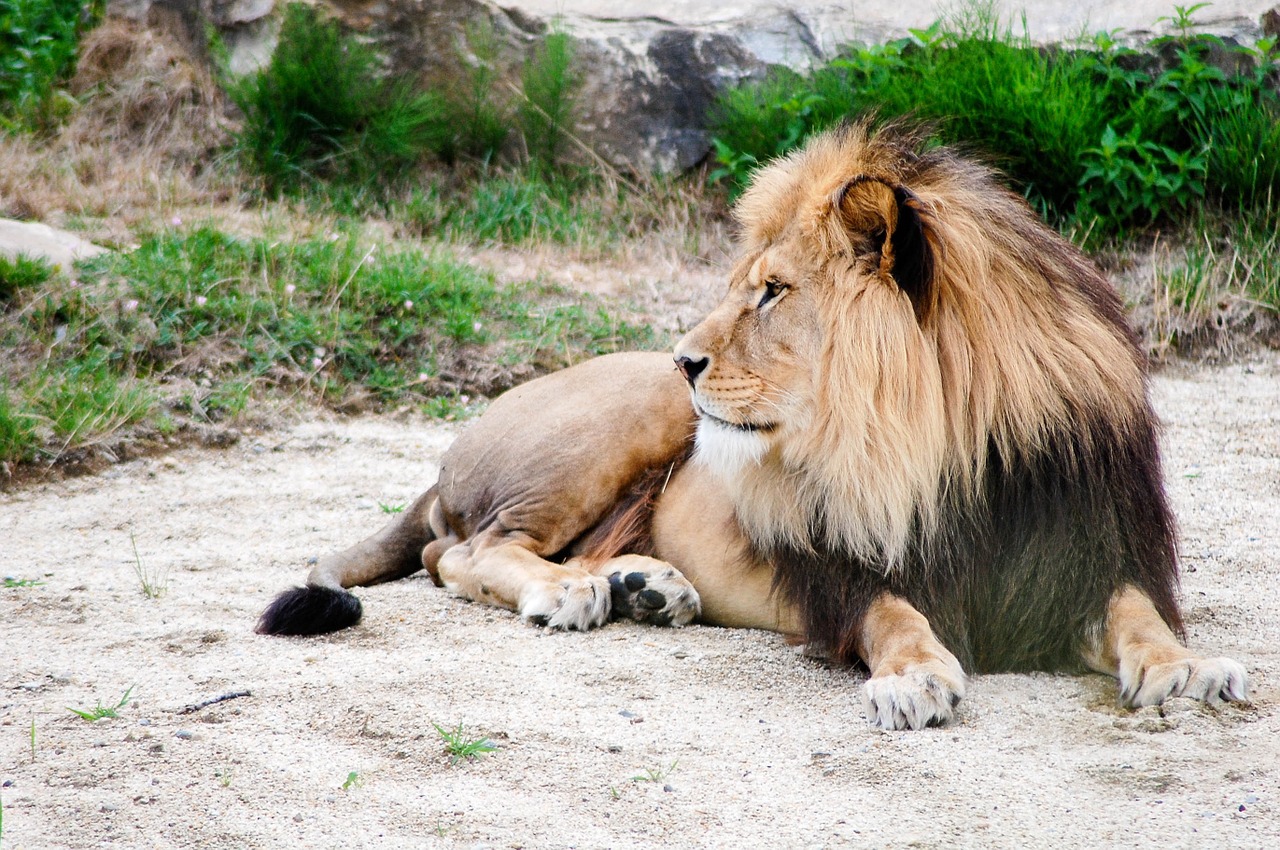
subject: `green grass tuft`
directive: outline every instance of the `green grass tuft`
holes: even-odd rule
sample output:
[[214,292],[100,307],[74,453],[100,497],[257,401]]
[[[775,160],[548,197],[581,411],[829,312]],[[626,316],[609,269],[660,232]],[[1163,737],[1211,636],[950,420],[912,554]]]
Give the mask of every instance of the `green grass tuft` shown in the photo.
[[488,739],[481,737],[475,737],[469,734],[461,723],[454,729],[448,729],[432,723],[445,745],[445,751],[450,757],[451,764],[455,764],[464,759],[474,760],[480,756],[497,750],[497,746]]
[[116,704],[104,706],[99,699],[96,706],[90,709],[79,709],[67,707],[68,711],[89,722],[93,722],[106,718],[118,718],[119,710],[127,704],[135,686],[130,686]]
[[12,301],[21,290],[33,290],[47,283],[54,275],[55,271],[52,265],[42,258],[19,254],[14,257],[0,255],[0,308]]

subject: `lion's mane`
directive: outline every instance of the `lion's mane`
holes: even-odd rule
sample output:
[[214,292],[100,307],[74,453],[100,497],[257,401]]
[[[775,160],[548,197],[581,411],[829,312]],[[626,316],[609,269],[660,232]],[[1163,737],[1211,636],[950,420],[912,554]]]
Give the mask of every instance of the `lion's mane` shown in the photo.
[[[944,148],[927,148],[920,134],[893,125],[874,132],[863,122],[831,131],[759,172],[735,208],[747,256],[783,239],[796,240],[823,262],[829,281],[819,306],[824,337],[813,419],[780,446],[778,462],[744,466],[734,475],[735,504],[745,532],[775,567],[778,586],[803,610],[810,638],[852,659],[858,625],[872,597],[886,589],[904,596],[928,617],[939,637],[971,671],[1077,667],[1081,645],[1099,628],[1111,593],[1128,581],[1146,591],[1167,623],[1179,631],[1173,522],[1163,492],[1155,420],[1147,395],[1145,360],[1113,290],[1096,268],[983,166]],[[890,237],[877,232],[901,290],[853,285],[855,276],[868,273],[851,258],[847,223],[861,214],[850,190],[866,182],[883,186],[897,205]],[[839,228],[830,212],[834,200],[853,205]]]

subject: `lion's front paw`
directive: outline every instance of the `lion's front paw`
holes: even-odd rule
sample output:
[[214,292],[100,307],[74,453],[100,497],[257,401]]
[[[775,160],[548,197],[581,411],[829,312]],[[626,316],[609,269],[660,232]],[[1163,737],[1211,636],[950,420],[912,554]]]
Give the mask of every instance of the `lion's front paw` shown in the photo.
[[613,561],[624,561],[628,557],[634,557],[634,562],[616,564],[619,568],[608,576],[614,616],[630,618],[638,622],[662,626],[685,626],[701,613],[701,601],[696,589],[679,571],[664,562],[637,556],[624,556]]
[[924,663],[910,665],[899,674],[873,676],[864,685],[864,707],[868,721],[875,727],[888,730],[921,729],[945,724],[952,719],[956,707],[965,694],[964,675],[958,663],[951,664],[940,661],[931,661]]
[[527,591],[519,606],[520,615],[534,624],[557,630],[586,630],[603,625],[608,620],[610,613],[610,592],[608,580],[595,576],[583,576],[564,579],[558,582],[541,582]]
[[1172,697],[1185,697],[1213,703],[1224,700],[1245,701],[1247,693],[1247,673],[1242,665],[1229,658],[1199,658],[1195,656],[1123,671],[1121,677],[1121,699],[1127,706],[1136,707],[1160,705]]

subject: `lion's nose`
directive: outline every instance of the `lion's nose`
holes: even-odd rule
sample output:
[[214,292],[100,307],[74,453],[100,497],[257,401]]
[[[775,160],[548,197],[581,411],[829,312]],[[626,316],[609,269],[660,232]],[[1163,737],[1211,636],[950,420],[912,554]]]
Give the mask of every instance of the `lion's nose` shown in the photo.
[[676,367],[690,385],[693,386],[697,378],[706,368],[710,362],[708,357],[703,357],[696,360],[688,356],[679,356],[675,358]]

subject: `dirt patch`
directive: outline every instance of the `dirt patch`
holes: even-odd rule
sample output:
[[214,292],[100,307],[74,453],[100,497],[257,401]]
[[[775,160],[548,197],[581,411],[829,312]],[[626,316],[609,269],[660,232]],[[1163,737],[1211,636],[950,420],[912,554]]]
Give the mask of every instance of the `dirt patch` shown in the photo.
[[[1280,357],[1255,364],[1167,371],[1154,382],[1157,405],[1165,420],[1168,482],[1182,527],[1185,604],[1192,646],[1240,658],[1251,672],[1254,701],[1250,707],[1205,708],[1180,700],[1160,710],[1117,709],[1114,683],[1099,676],[978,676],[953,726],[920,733],[870,731],[861,713],[859,673],[806,660],[773,634],[694,627],[672,631],[617,623],[590,634],[548,634],[503,612],[455,600],[422,577],[362,590],[367,620],[347,633],[316,639],[264,638],[250,632],[255,617],[275,593],[304,576],[307,558],[347,544],[385,521],[381,507],[406,503],[428,484],[457,427],[376,419],[321,419],[247,436],[225,450],[192,449],[123,463],[100,475],[0,494],[3,574],[43,583],[0,590],[0,788],[7,848],[158,847],[465,847],[1133,846],[1271,847],[1280,826],[1280,614],[1275,565],[1280,558]],[[499,749],[474,761],[452,764],[432,723],[490,739]],[[119,717],[88,724],[65,709],[113,705],[133,686]],[[141,595],[138,566],[168,589],[158,600]],[[244,689],[252,694],[180,714],[188,704]]]

